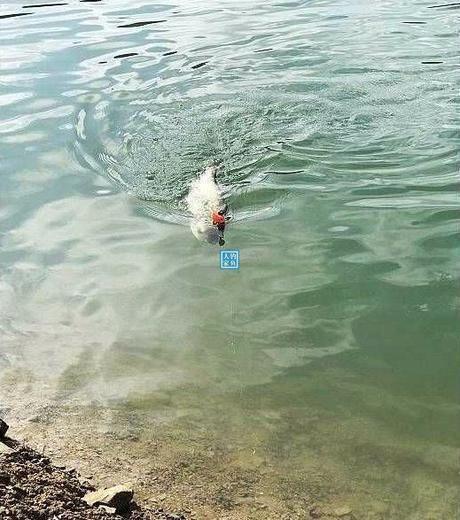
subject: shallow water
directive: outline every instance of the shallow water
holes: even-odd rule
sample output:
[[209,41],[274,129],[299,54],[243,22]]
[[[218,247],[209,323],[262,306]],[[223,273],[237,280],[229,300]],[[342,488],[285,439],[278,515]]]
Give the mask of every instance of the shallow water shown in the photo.
[[[134,430],[141,446],[152,432],[164,441],[166,451],[183,458],[186,448],[224,450],[226,456],[212,462],[222,473],[197,465],[195,473],[213,493],[212,480],[225,482],[225,467],[251,472],[250,492],[259,485],[270,497],[260,518],[277,517],[279,503],[299,519],[308,508],[298,497],[303,494],[320,504],[350,504],[357,518],[454,519],[459,517],[460,408],[458,374],[460,363],[458,328],[460,107],[458,4],[425,2],[306,1],[252,2],[179,0],[173,3],[116,0],[27,3],[11,0],[0,2],[0,277],[0,406],[17,422],[43,409],[74,410],[100,431]],[[220,272],[217,249],[197,242],[190,233],[183,198],[193,177],[211,161],[222,164],[221,183],[236,220],[226,233],[227,246],[241,249],[241,271]],[[225,499],[215,501],[215,510],[235,519],[243,506],[229,489]],[[241,517],[260,517],[251,508]]]

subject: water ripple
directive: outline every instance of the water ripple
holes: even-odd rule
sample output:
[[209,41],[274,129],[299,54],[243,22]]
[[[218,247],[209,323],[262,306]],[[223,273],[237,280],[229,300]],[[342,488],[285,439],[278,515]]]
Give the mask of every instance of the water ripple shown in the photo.
[[[349,494],[350,466],[365,482],[352,510],[361,518],[453,518],[455,506],[445,499],[457,492],[452,458],[430,470],[427,446],[458,443],[458,421],[444,410],[457,410],[458,367],[459,189],[458,3],[396,2],[305,1],[175,0],[161,2],[115,0],[39,1],[3,2],[1,14],[0,160],[0,332],[2,336],[1,371],[9,370],[8,396],[14,405],[15,373],[32,380],[33,400],[69,403],[98,401],[128,409],[135,398],[154,417],[156,392],[165,392],[175,413],[178,398],[187,400],[187,431],[214,431],[227,420],[226,440],[242,427],[238,442],[251,454],[243,464],[263,456],[265,468],[275,468],[290,485],[295,469],[314,477],[307,464],[314,452],[331,463],[333,480],[346,467],[339,499]],[[234,217],[225,236],[229,246],[241,249],[241,271],[221,273],[216,251],[190,237],[184,197],[195,175],[212,160],[222,165],[221,182]],[[260,420],[262,406],[283,419],[264,431],[253,425]],[[395,515],[373,511],[375,490],[393,504]],[[382,479],[367,478],[376,461],[384,461]],[[215,399],[222,399],[217,419],[209,412]],[[196,428],[190,428],[194,412],[200,416]],[[390,458],[387,446],[397,446]],[[306,451],[295,457],[301,443]]]

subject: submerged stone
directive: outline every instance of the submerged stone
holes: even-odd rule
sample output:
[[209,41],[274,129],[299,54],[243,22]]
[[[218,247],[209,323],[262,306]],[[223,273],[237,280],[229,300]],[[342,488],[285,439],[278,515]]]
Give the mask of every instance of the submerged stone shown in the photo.
[[351,514],[352,510],[351,508],[346,506],[341,506],[343,507],[336,508],[334,511],[335,516],[340,517],[338,518]]

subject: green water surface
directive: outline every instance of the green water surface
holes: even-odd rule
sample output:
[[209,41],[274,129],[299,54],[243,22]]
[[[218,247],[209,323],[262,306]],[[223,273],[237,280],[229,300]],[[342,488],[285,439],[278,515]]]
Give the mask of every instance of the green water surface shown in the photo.
[[[6,0],[0,5],[0,407],[13,421],[45,407],[93,408],[129,413],[131,426],[141,437],[158,430],[185,443],[222,445],[233,467],[250,468],[256,476],[270,473],[269,493],[289,507],[290,489],[324,503],[349,504],[359,519],[455,520],[459,518],[460,431],[459,250],[460,79],[459,5],[433,0],[310,0],[306,1],[166,0],[162,3],[120,0],[47,2]],[[190,232],[183,200],[191,180],[212,160],[223,164],[221,181],[235,220],[226,233],[227,246],[240,249],[241,269],[232,273],[219,270],[218,249],[197,242]],[[90,420],[117,430],[116,419],[100,413]],[[237,502],[219,504],[236,519]],[[267,505],[264,518],[279,518]],[[296,518],[309,518],[305,505]]]

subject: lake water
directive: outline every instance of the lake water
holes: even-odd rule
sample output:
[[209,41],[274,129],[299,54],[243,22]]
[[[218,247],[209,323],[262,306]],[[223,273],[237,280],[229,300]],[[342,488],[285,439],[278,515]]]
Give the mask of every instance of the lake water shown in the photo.
[[[136,477],[144,494],[165,493],[164,503],[173,507],[183,503],[198,511],[198,518],[308,518],[322,512],[325,519],[351,509],[355,519],[455,520],[459,518],[460,435],[459,242],[460,85],[459,4],[430,0],[196,1],[101,0],[63,1],[0,1],[0,409],[29,439],[46,440],[61,453],[72,453],[75,439],[111,440],[104,457],[102,481],[120,470],[117,457],[130,454],[122,470]],[[221,182],[235,218],[226,233],[227,246],[241,250],[240,271],[219,270],[219,248],[199,243],[191,234],[183,200],[192,179],[212,160],[222,164]]]

